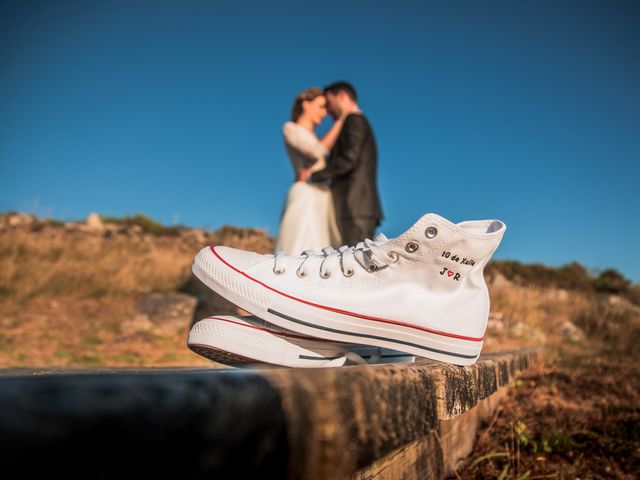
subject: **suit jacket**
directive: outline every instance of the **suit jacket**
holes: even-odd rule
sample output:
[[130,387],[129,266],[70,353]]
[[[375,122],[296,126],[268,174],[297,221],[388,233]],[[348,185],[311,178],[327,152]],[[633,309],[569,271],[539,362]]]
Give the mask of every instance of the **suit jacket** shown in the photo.
[[383,218],[377,187],[377,152],[375,138],[368,120],[361,114],[349,114],[346,119],[340,134],[331,152],[326,168],[315,173],[310,177],[314,183],[331,179],[331,186],[335,208],[337,218],[370,217],[378,219]]

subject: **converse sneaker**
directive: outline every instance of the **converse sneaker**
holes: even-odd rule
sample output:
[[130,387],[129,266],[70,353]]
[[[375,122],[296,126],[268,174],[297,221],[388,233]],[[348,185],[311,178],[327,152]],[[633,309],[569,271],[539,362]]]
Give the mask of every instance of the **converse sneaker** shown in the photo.
[[195,323],[189,334],[188,345],[192,351],[217,362],[234,366],[241,366],[262,363],[292,367],[334,367],[349,364],[412,362],[414,357],[405,353],[376,347],[338,342],[306,336],[279,327],[254,316],[213,316]]
[[209,287],[233,303],[259,317],[281,327],[307,335],[337,341],[365,344],[390,349],[459,365],[472,365],[480,354],[489,311],[489,295],[483,275],[483,269],[498,246],[507,226],[499,220],[468,221],[455,224],[431,212],[424,216],[401,236],[391,239],[366,240],[355,246],[323,249],[322,253],[307,251],[298,256],[260,254],[227,247],[206,247],[197,254],[192,267],[194,274]]

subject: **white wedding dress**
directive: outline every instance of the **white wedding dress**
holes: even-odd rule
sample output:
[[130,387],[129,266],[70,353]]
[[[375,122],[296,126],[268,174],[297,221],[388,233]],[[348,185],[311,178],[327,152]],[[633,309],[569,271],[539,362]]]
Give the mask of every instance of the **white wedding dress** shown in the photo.
[[[291,256],[299,255],[303,250],[313,250],[317,252],[324,247],[331,246],[337,248],[342,244],[336,220],[331,190],[328,185],[322,184],[297,181],[289,189],[276,241],[275,252],[282,251]],[[321,170],[325,167],[328,152],[315,135],[296,123],[290,121],[284,124],[283,131],[285,145],[295,172],[311,167],[313,172]]]

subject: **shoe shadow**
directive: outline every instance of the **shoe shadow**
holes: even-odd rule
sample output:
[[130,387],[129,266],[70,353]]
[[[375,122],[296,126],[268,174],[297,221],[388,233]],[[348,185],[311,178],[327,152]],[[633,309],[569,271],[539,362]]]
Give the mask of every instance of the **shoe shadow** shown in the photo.
[[189,329],[198,321],[204,318],[215,315],[236,315],[246,313],[230,302],[214,292],[195,277],[190,277],[177,291],[185,293],[193,296],[197,298],[196,308],[194,310],[193,316]]

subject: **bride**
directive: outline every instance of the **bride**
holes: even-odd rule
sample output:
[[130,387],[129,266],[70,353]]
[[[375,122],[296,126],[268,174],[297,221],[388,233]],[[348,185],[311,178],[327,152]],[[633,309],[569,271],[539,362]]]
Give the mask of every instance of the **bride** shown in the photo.
[[326,246],[340,247],[341,239],[336,220],[332,196],[328,185],[306,182],[311,173],[325,168],[327,155],[337,140],[344,121],[345,116],[338,118],[323,138],[319,140],[314,131],[327,114],[325,97],[321,89],[313,87],[298,94],[293,103],[291,121],[284,123],[283,132],[286,149],[295,172],[295,181],[289,190],[276,242],[275,251],[281,251],[290,256],[298,255],[305,250],[317,251]]

